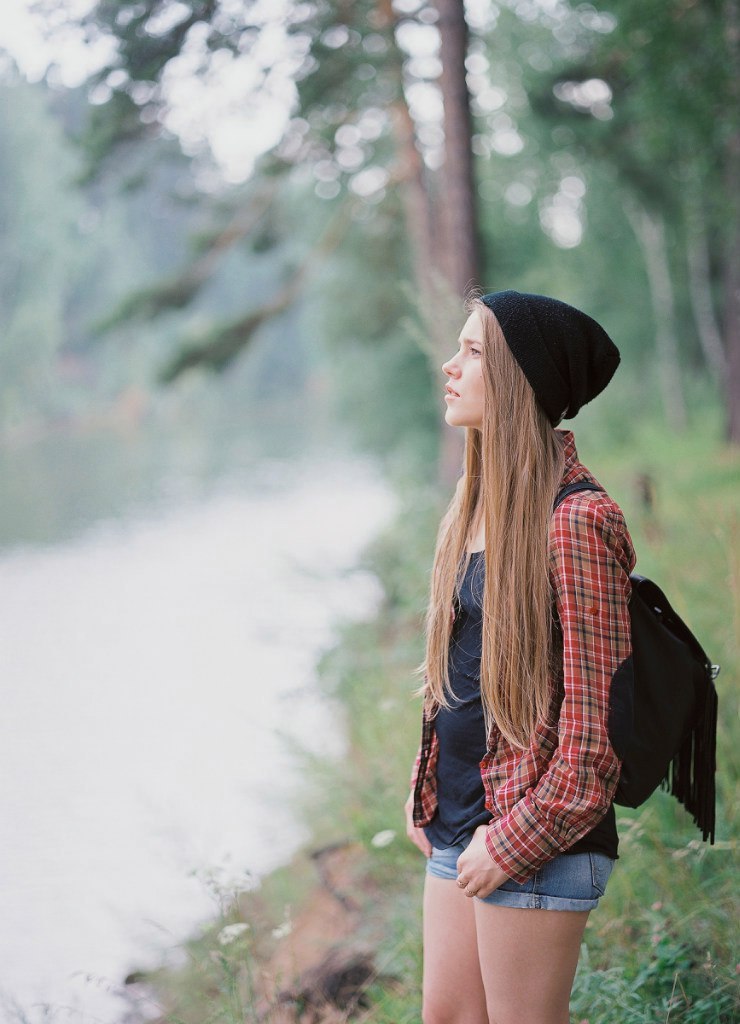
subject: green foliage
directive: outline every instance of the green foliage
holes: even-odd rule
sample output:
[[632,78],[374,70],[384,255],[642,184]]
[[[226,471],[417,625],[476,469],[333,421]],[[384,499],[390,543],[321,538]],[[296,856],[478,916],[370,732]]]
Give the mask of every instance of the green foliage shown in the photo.
[[[681,0],[618,0],[590,5],[574,5],[569,18],[552,31],[561,44],[550,48],[547,68],[525,66],[524,83],[533,115],[527,126],[553,157],[573,159],[588,183],[587,216],[595,225],[597,272],[589,278],[589,284],[612,292],[612,302],[626,308],[623,285],[646,296],[639,306],[651,335],[653,324],[643,281],[623,281],[625,272],[633,277],[643,261],[632,240],[621,241],[625,225],[619,206],[636,198],[640,207],[657,213],[666,225],[668,261],[677,305],[677,322],[684,346],[683,364],[698,366],[704,361],[696,343],[697,327],[689,298],[691,287],[687,254],[693,245],[706,244],[709,303],[715,302],[719,321],[726,302],[723,275],[740,214],[735,185],[729,183],[732,141],[740,131],[740,110],[733,97],[737,57],[723,2],[686,3]],[[616,233],[608,229],[607,218],[615,222]],[[597,271],[606,261],[613,271]]]
[[[400,478],[406,466],[425,466],[433,476],[439,418],[434,381],[442,382],[440,364],[428,362],[413,338],[419,320],[405,292],[414,280],[402,175],[399,183],[399,126],[394,119],[402,81],[410,86],[432,75],[405,54],[374,0],[351,4],[324,1],[288,8],[284,26],[295,62],[296,105],[282,141],[257,165],[254,188],[224,189],[218,196],[198,198],[190,243],[175,230],[177,260],[169,252],[127,290],[119,283],[95,318],[83,327],[110,330],[118,342],[139,335],[139,322],[163,320],[151,382],[167,383],[188,367],[231,365],[240,355],[261,361],[263,351],[246,326],[254,315],[264,338],[282,337],[257,315],[263,301],[303,264],[319,263],[311,248],[337,206],[350,199],[356,219],[323,271],[313,278],[296,313],[310,363],[328,383],[329,401],[349,423],[359,443],[383,455],[390,472]],[[735,114],[722,99],[729,89],[727,43],[717,5],[629,1],[537,9],[511,1],[471,32],[471,57],[488,61],[484,77],[501,95],[496,104],[474,101],[477,184],[484,255],[481,284],[489,288],[513,287],[561,296],[603,321],[639,374],[652,372],[655,324],[642,256],[623,210],[624,195],[631,194],[669,214],[667,243],[676,299],[681,361],[687,370],[704,368],[688,289],[683,203],[700,182],[698,201],[708,233],[710,289],[721,308],[727,197],[720,178]],[[147,180],[161,150],[160,120],[167,102],[161,79],[183,47],[199,51],[202,75],[220,63],[253,56],[258,67],[262,15],[254,1],[230,8],[203,0],[191,0],[170,11],[157,0],[122,4],[100,0],[83,20],[86,30],[115,38],[118,55],[94,80],[96,92],[85,134],[91,165],[118,182]],[[577,210],[584,229],[581,244],[563,248],[542,227],[562,197],[558,191],[567,176],[587,189]],[[222,229],[278,176],[282,186],[244,239],[219,247]],[[390,184],[366,200],[353,194],[349,185],[359,169],[373,166],[389,172]],[[609,83],[611,103],[577,103],[564,87],[593,79]],[[168,234],[138,215],[137,227],[159,252]],[[495,139],[512,128],[525,143],[519,152],[500,151]],[[441,175],[426,166],[425,185],[436,204],[443,199]],[[429,4],[399,19],[422,27],[435,18]],[[119,172],[105,156],[119,151],[127,170]],[[361,150],[361,164],[343,158]]]
[[179,276],[173,280],[160,282],[153,286],[132,292],[123,299],[121,303],[100,320],[92,326],[95,334],[101,334],[132,321],[152,319],[162,312],[182,308],[188,305],[197,293],[203,282]]
[[352,223],[340,251],[327,264],[320,274],[320,290],[314,309],[316,336],[321,338],[328,381],[328,394],[334,417],[352,430],[355,443],[379,456],[393,479],[430,473],[433,477],[439,424],[439,394],[434,394],[434,375],[442,379],[440,366],[431,365],[427,354],[416,342],[415,327],[419,321],[411,302],[398,285],[411,277],[398,193],[393,192]]
[[[88,34],[111,39],[115,44],[115,57],[90,79],[97,98],[81,137],[87,160],[86,181],[99,174],[122,144],[145,140],[159,133],[158,123],[168,104],[163,81],[172,62],[184,53],[198,56],[192,73],[205,75],[226,61],[253,57],[252,70],[259,71],[249,99],[254,103],[271,69],[261,63],[258,44],[266,16],[257,0],[227,6],[212,0],[184,0],[177,5],[177,13],[159,0],[120,3],[116,0],[98,0],[79,21]],[[350,5],[323,1],[314,5],[296,4],[285,9],[284,24],[298,68],[293,75],[297,91],[296,123],[308,131],[300,151],[313,162],[323,156],[331,158],[336,150],[335,132],[339,126],[358,117],[364,109],[378,112],[401,97],[400,55],[390,26],[379,17],[376,0],[361,0]],[[46,0],[56,19],[75,19],[58,0]],[[284,171],[282,154],[264,163],[266,174]],[[353,172],[349,169],[338,176],[346,183]],[[287,166],[295,162],[295,155],[287,156]]]
[[63,132],[63,118],[71,116],[76,97],[68,93],[62,101],[42,86],[8,81],[0,85],[0,130],[4,143],[0,152],[0,169],[5,184],[0,202],[0,244],[5,255],[0,279],[0,310],[4,324],[0,353],[0,433],[33,433],[65,417],[90,411],[94,404],[121,390],[136,374],[139,352],[120,350],[112,361],[109,351],[101,352],[99,363],[82,355],[88,336],[86,322],[130,276],[137,259],[127,234],[121,204],[113,208],[73,188],[79,163]]
[[4,184],[0,198],[0,243],[4,256],[0,278],[0,314],[4,325],[0,350],[0,428],[57,412],[53,372],[57,356],[66,339],[65,325],[69,314],[70,275],[80,272],[85,260],[78,227],[85,207],[69,186],[75,165],[58,123],[49,112],[43,91],[19,82],[0,86],[0,173]]
[[206,366],[213,370],[221,370],[230,365],[242,351],[266,318],[263,310],[241,317],[227,324],[219,324],[190,342],[178,351],[160,371],[158,380],[163,383],[167,383],[179,376],[188,368]]
[[580,1024],[612,1024],[617,1018],[621,1024],[662,1024],[667,1020],[679,1024],[732,1024],[737,1008],[734,973],[717,967],[708,951],[703,961],[697,962],[696,953],[689,945],[666,938],[659,938],[653,945],[648,962],[636,972],[626,971],[621,965],[600,969],[592,965],[588,945],[583,946],[570,1004],[572,1019]]
[[[216,0],[196,0],[182,5],[184,17],[172,20],[162,0],[120,3],[116,0],[98,0],[83,17],[76,19],[65,5],[53,1],[46,6],[52,8],[56,21],[76,20],[89,37],[106,37],[115,41],[115,55],[110,63],[93,76],[91,83],[99,89],[98,101],[91,109],[89,119],[80,134],[86,165],[80,176],[80,182],[89,182],[101,173],[110,156],[124,145],[155,137],[159,134],[154,114],[158,107],[158,82],[167,64],[180,53],[189,32],[197,23],[204,23],[215,16],[218,6]],[[210,42],[229,46],[228,38],[214,34]]]
[[[655,0],[618,0],[574,8],[564,33],[555,33],[563,42],[550,50],[554,65],[546,71],[525,70],[526,84],[533,107],[544,117],[566,123],[586,152],[614,164],[626,181],[655,205],[673,204],[690,165],[703,178],[717,173],[731,126],[737,123],[737,114],[728,103],[732,65],[723,18],[723,4],[717,0],[701,4]],[[599,79],[607,83],[612,97],[605,99],[600,91],[574,92],[570,86]]]

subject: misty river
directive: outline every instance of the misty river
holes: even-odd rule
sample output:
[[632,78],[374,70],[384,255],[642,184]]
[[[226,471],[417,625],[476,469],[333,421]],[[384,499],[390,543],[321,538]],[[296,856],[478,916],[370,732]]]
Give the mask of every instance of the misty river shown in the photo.
[[[288,798],[301,775],[295,753],[305,749],[339,757],[344,747],[336,709],[318,692],[314,666],[342,620],[370,615],[380,595],[376,578],[353,566],[362,548],[393,514],[394,499],[373,462],[347,451],[310,451],[246,459],[191,487],[183,466],[137,476],[159,479],[159,489],[128,485],[120,503],[110,496],[111,466],[103,473],[105,499],[79,501],[84,460],[71,442],[59,442],[50,478],[64,491],[64,510],[40,525],[38,507],[8,512],[0,550],[0,648],[4,697],[0,728],[0,816],[5,830],[0,852],[0,1006],[10,1021],[21,1007],[31,1021],[114,1022],[127,1008],[117,993],[128,971],[179,959],[178,942],[217,912],[217,888],[245,886],[286,858],[306,839]],[[142,441],[128,442],[125,458],[100,441],[93,461],[127,462]],[[51,503],[35,482],[16,483],[16,491]]]

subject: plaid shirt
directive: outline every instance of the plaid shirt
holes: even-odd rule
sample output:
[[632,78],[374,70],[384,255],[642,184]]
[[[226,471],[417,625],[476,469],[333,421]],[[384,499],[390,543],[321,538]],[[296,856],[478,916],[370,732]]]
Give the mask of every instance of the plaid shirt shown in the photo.
[[[622,765],[612,746],[607,728],[611,682],[620,666],[632,654],[628,605],[635,554],[621,509],[606,493],[583,491],[568,496],[552,514],[549,537],[549,574],[562,632],[562,668],[553,683],[562,697],[557,722],[537,725],[526,750],[513,748],[494,725],[480,766],[486,806],[492,815],[486,838],[487,851],[500,868],[517,883],[525,882],[540,866],[574,844],[600,821],[610,807]],[[422,736],[410,782],[414,793],[414,824],[419,827],[429,824],[437,807],[435,769],[440,746],[432,718],[423,713]],[[598,482],[579,461],[572,432],[560,429],[566,460],[562,486],[578,481]]]

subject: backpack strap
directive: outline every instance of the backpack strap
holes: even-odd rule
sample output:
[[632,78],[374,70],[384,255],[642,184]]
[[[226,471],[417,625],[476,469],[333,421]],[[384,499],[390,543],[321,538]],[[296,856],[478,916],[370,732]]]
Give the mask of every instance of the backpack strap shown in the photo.
[[553,505],[553,511],[557,508],[562,501],[571,494],[578,491],[587,490],[599,491],[603,492],[603,488],[597,484],[589,481],[582,480],[573,482],[562,489],[557,495]]
[[[583,490],[604,491],[599,485],[589,481],[582,480],[573,482],[560,490],[556,496],[553,505],[553,511],[571,494]],[[554,627],[559,630],[561,628],[557,611],[555,594],[552,593],[553,623]],[[563,692],[561,687],[560,693],[562,697]]]

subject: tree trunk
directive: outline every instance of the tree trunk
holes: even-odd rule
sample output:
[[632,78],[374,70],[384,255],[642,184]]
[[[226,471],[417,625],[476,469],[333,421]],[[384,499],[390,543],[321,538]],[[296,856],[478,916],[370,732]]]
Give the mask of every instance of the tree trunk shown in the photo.
[[[440,209],[442,232],[442,266],[456,299],[462,299],[467,289],[480,284],[480,248],[472,144],[472,119],[465,64],[468,47],[468,31],[463,0],[436,0],[442,69],[440,83],[443,99],[445,147],[445,160],[442,169],[444,204]],[[444,427],[439,473],[440,482],[447,487],[459,479],[464,438],[461,430]],[[443,360],[454,349],[463,319],[461,314],[457,326],[447,340]]]
[[463,296],[467,288],[478,283],[480,268],[477,209],[474,179],[472,145],[472,120],[465,65],[468,46],[468,31],[463,0],[434,0],[439,16],[437,24],[440,32],[442,72],[440,80],[444,111],[445,160],[442,170],[445,200],[443,211],[445,222],[444,260],[448,276],[458,295]]
[[686,427],[687,417],[681,375],[677,341],[674,297],[667,252],[664,222],[661,216],[650,213],[631,196],[625,196],[623,201],[624,209],[643,252],[655,322],[657,362],[662,399],[667,422],[673,429],[682,430]]
[[[726,388],[728,421],[726,437],[729,442],[740,445],[740,224],[736,218],[729,239],[725,281],[725,302],[724,332],[727,351],[727,367]],[[734,188],[740,188],[740,157],[735,157]]]
[[[465,436],[462,430],[448,427],[444,420],[442,363],[453,354],[464,317],[462,301],[466,288],[478,284],[479,250],[471,140],[472,120],[464,64],[467,51],[467,27],[462,0],[436,0],[443,70],[440,82],[444,104],[445,162],[442,170],[444,205],[434,208],[428,189],[428,174],[416,142],[415,124],[404,99],[394,105],[394,124],[404,185],[404,203],[413,263],[416,306],[426,336],[422,343],[430,358],[432,374],[439,382],[440,416],[441,427],[438,481],[445,490],[455,484],[460,474]],[[385,24],[394,24],[397,19],[390,0],[378,0],[378,11]],[[402,62],[399,58],[399,75],[402,76]]]
[[716,384],[724,389],[727,364],[720,329],[713,306],[711,287],[708,242],[704,209],[699,188],[695,185],[686,189],[685,197],[686,241],[689,293],[696,328],[706,363]]
[[729,442],[740,445],[740,126],[738,122],[740,107],[740,5],[737,0],[725,0],[725,35],[728,45],[730,93],[728,100],[728,111],[733,120],[733,130],[729,133],[727,145],[726,186],[727,218],[728,228],[724,286],[725,304],[723,328],[727,358],[726,396],[728,417],[727,438]]

